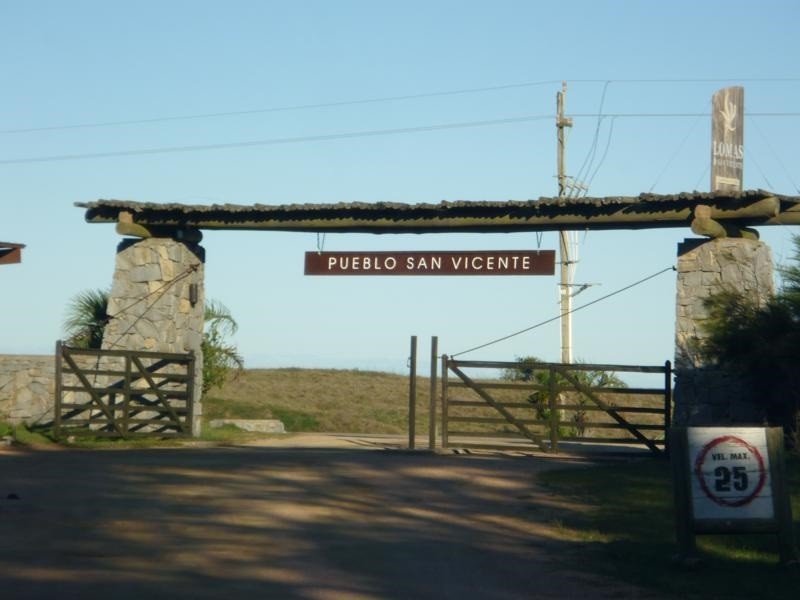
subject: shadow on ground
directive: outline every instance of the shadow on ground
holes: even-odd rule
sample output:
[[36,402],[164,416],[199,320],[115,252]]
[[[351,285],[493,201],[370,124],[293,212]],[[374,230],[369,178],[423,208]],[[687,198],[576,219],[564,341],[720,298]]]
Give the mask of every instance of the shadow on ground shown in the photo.
[[542,458],[498,456],[447,456],[375,450],[241,448],[186,450],[17,452],[0,454],[0,578],[3,598],[268,598],[293,599],[461,598],[514,599],[520,598],[639,597],[635,591],[579,574],[579,568],[559,562],[559,552],[571,542],[562,541],[553,511],[582,507],[568,506],[535,486],[536,471],[553,464]]

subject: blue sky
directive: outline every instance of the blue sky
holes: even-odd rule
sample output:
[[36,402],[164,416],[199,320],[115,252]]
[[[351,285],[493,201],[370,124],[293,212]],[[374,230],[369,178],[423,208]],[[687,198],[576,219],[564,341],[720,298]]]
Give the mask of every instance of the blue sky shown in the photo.
[[[695,115],[708,113],[712,92],[727,85],[743,84],[747,113],[794,113],[786,116],[745,117],[745,187],[799,194],[800,76],[795,38],[800,9],[798,2],[476,2],[234,1],[0,2],[0,50],[4,88],[0,100],[0,240],[27,244],[22,264],[0,268],[0,353],[49,354],[60,336],[66,302],[82,289],[110,287],[117,236],[112,225],[87,225],[75,203],[107,198],[152,202],[263,204],[351,202],[527,199],[556,195],[555,97],[563,79],[568,82],[567,114],[577,115],[568,139],[567,172],[578,175],[597,138],[594,160],[582,172],[593,196],[709,190],[710,118],[703,116],[631,116],[637,114]],[[303,252],[318,249],[315,234],[206,232],[207,295],[228,305],[241,326],[235,340],[250,367],[330,367],[405,371],[409,336],[440,336],[440,351],[451,355],[542,321],[558,314],[555,277],[331,278],[302,276]],[[658,364],[673,357],[674,275],[670,273],[574,314],[574,356],[586,362]],[[689,230],[631,231],[582,234],[576,282],[599,283],[575,298],[577,307],[674,264],[677,242],[692,235]],[[538,248],[541,241],[533,234],[326,235],[326,250],[458,250]],[[560,355],[557,322],[464,357],[502,361],[529,354],[556,361]],[[794,228],[762,228],[778,262],[789,257]],[[521,122],[390,134],[390,130],[523,118]],[[210,145],[228,148],[112,155],[121,152]],[[322,136],[335,139],[282,143],[236,144]],[[541,248],[556,248],[556,233],[542,237]]]

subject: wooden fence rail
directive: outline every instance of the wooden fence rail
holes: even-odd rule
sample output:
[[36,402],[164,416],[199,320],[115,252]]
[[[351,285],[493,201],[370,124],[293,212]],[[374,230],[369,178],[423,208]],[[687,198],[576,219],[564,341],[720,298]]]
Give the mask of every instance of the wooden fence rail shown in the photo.
[[171,437],[191,435],[194,387],[195,359],[193,353],[184,354],[117,350],[88,350],[69,347],[59,341],[56,346],[56,387],[54,432],[57,437],[63,437],[66,433],[127,438],[143,436]]
[[[669,360],[662,366],[461,361],[444,356],[442,360],[442,447],[512,449],[537,448],[546,452],[557,452],[559,442],[594,442],[641,445],[658,455],[668,452],[668,434],[671,418],[672,394],[672,369]],[[593,385],[580,376],[582,372],[614,374],[623,373],[638,373],[661,375],[657,387],[605,387]],[[523,380],[501,380],[467,375],[466,370],[518,372]]]

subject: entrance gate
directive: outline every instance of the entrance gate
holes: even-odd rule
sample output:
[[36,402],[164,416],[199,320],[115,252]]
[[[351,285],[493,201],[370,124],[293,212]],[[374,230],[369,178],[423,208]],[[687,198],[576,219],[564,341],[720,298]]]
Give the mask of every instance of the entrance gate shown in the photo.
[[68,347],[58,341],[56,349],[56,380],[54,432],[58,439],[67,433],[126,438],[153,435],[160,437],[190,436],[191,432],[195,359],[193,354],[174,354],[120,350],[87,350]]
[[[669,360],[662,366],[644,366],[465,361],[444,356],[442,360],[442,447],[513,450],[539,449],[546,452],[557,452],[559,442],[586,442],[643,445],[656,455],[666,454],[672,402],[671,384],[672,370]],[[663,383],[656,387],[609,387],[597,385],[603,374],[626,373],[661,374]],[[500,370],[515,377],[498,378],[490,371]],[[465,370],[479,370],[487,375],[470,377]],[[601,377],[586,378],[587,372]]]

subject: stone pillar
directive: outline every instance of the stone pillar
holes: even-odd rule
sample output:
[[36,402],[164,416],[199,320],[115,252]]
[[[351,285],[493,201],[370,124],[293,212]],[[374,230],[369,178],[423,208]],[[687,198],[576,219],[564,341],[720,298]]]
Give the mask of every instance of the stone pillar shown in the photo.
[[[195,383],[194,387],[192,435],[199,435],[202,412],[201,398],[202,390],[202,344],[204,321],[204,250],[201,246],[166,238],[125,239],[118,246],[114,276],[108,304],[109,321],[104,332],[102,349],[119,349],[176,353],[195,352]],[[193,283],[197,287],[194,304],[190,299],[190,287]]]
[[759,300],[766,299],[774,293],[773,273],[771,251],[764,242],[740,238],[721,238],[717,239],[687,239],[678,246],[675,359],[674,424],[683,426],[758,423],[764,420],[749,390],[737,376],[706,364],[698,352],[699,345],[706,335],[703,326],[709,315],[703,300],[724,289],[742,292]]

